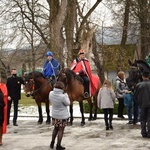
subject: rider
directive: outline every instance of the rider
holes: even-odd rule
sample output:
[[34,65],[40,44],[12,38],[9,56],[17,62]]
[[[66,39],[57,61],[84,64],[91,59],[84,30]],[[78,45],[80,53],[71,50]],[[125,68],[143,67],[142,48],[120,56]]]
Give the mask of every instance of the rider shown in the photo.
[[53,53],[51,51],[48,51],[47,53],[46,51],[46,55],[47,59],[44,64],[43,68],[43,72],[42,72],[45,77],[52,80],[56,80],[56,76],[58,72],[60,69],[60,63],[53,57]]
[[91,87],[90,85],[92,81],[92,79],[91,81],[92,75],[90,65],[90,64],[87,58],[85,58],[85,51],[81,49],[80,51],[79,49],[78,55],[79,57],[75,59],[74,60],[72,64],[71,63],[71,67],[70,69],[74,71],[76,74],[77,75],[81,76],[82,80],[83,78],[84,84],[84,98],[87,98],[91,96],[91,91],[90,87]]

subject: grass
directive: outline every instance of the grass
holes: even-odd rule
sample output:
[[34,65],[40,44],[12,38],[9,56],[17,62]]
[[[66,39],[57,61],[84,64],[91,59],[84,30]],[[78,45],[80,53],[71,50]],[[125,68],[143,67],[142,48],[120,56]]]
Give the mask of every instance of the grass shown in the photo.
[[28,106],[34,106],[35,105],[36,106],[35,100],[31,97],[26,97],[26,96],[23,92],[21,95],[21,100],[19,101],[19,105]]
[[[26,97],[24,93],[21,94],[21,99],[19,103],[19,105],[24,106],[37,106],[36,102],[35,101],[32,97]],[[85,113],[89,113],[89,106],[87,102],[84,102],[84,111]],[[117,114],[118,103],[117,102],[114,106],[114,114]],[[104,112],[100,109],[99,108],[97,113],[99,114],[102,114]],[[126,111],[124,109],[124,115]]]

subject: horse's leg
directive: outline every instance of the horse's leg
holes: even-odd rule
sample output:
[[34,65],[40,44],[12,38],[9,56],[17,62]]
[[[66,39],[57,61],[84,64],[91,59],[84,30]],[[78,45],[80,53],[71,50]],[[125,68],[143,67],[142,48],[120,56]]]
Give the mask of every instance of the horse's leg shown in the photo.
[[93,120],[92,110],[93,108],[92,98],[90,97],[88,100],[88,102],[90,110],[89,116],[88,120],[90,121]]
[[85,125],[85,120],[83,107],[83,101],[80,101],[79,103],[81,115],[82,117],[81,126]]
[[42,124],[43,123],[43,119],[42,110],[41,103],[37,103],[38,107],[39,117],[38,124]]
[[73,104],[70,104],[70,125],[72,125],[73,119]]
[[93,120],[96,120],[97,118],[97,108],[98,110],[97,103],[97,95],[95,95],[93,96],[94,106],[94,116]]
[[50,124],[51,122],[50,112],[49,105],[49,101],[45,103],[47,116],[46,124]]

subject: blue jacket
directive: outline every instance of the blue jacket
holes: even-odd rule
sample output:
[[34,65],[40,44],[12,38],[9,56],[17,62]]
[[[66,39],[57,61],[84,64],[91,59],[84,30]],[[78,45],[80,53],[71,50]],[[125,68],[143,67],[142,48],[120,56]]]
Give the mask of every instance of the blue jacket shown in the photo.
[[42,71],[43,75],[47,78],[51,78],[49,77],[55,76],[55,78],[59,69],[60,71],[60,65],[58,61],[55,59],[53,57],[51,61],[47,60],[45,62],[43,68],[43,73]]

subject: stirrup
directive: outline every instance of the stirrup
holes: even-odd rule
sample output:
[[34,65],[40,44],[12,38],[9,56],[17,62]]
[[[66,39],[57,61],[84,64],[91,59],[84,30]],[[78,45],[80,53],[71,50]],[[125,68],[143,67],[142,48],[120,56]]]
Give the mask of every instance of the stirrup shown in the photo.
[[88,92],[85,92],[84,94],[84,98],[89,98],[90,96]]

